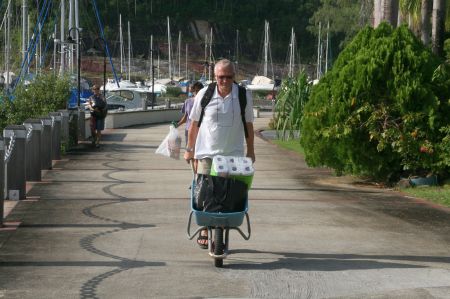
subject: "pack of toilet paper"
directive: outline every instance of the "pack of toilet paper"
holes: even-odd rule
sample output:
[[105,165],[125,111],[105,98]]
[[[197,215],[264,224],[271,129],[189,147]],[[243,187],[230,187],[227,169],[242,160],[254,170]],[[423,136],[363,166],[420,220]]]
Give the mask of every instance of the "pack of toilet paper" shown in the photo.
[[253,164],[251,158],[246,157],[226,156],[218,155],[213,157],[211,169],[211,175],[225,177],[229,177],[234,178],[238,180],[244,181],[248,186],[250,188],[254,173]]

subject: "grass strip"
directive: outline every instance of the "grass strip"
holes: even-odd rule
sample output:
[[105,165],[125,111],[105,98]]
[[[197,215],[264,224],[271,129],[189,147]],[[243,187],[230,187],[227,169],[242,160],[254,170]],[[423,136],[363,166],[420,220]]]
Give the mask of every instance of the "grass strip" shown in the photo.
[[[410,188],[401,188],[400,190],[405,193],[411,196],[424,199],[450,208],[450,185],[445,185],[443,186],[425,186]],[[285,140],[272,140],[272,142],[278,145],[283,148],[296,152],[304,156],[304,151],[300,144],[298,139],[283,141]]]
[[282,140],[278,140],[280,139],[276,140],[272,140],[272,142],[284,148],[289,150],[294,151],[304,156],[304,151],[300,144],[299,140],[298,139]]
[[409,188],[402,188],[401,191],[410,195],[416,197],[428,200],[435,203],[445,206],[450,207],[450,185],[446,185],[442,186],[428,186]]

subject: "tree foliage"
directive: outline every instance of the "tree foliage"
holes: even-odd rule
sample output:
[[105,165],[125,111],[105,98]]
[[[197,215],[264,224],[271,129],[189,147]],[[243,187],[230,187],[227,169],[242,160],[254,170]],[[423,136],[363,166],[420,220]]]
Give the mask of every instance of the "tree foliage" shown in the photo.
[[67,101],[70,95],[70,80],[66,77],[58,77],[52,74],[43,74],[36,77],[36,78],[30,85],[20,85],[16,90],[13,99],[4,96],[0,105],[0,126],[2,130],[6,125],[17,124],[22,124],[27,118],[38,118],[43,116],[47,116],[49,112],[53,112],[62,109],[66,109]]
[[[340,173],[347,173],[370,176],[374,178],[387,181],[395,179],[402,175],[415,174],[425,171],[446,172],[450,164],[442,160],[443,156],[450,154],[449,137],[449,73],[445,66],[438,67],[441,61],[435,56],[404,26],[394,30],[384,22],[375,30],[368,27],[361,31],[339,56],[332,70],[327,73],[313,89],[311,97],[305,108],[302,123],[302,134],[301,143],[305,150],[306,161],[312,166],[328,166]],[[447,140],[447,145],[443,146],[442,140]]]
[[331,45],[337,50],[343,47],[358,33],[360,29],[369,24],[369,22],[372,16],[373,5],[372,1],[366,0],[320,0],[320,6],[314,13],[310,20],[310,25],[307,30],[318,36],[318,28],[317,24],[321,23],[323,32],[326,27],[328,22],[330,23],[329,33],[332,41]]
[[294,131],[299,131],[304,107],[309,98],[310,92],[310,85],[307,80],[307,75],[303,72],[298,74],[297,78],[288,79],[283,81],[277,100],[275,108],[275,121],[276,119],[275,127],[278,133],[281,133],[282,139],[294,137]]

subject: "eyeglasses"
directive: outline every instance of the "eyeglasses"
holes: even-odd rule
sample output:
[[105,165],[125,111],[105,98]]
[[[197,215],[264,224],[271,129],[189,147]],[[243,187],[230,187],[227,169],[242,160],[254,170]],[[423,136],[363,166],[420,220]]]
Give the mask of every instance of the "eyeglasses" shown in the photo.
[[234,76],[230,75],[225,75],[227,76],[223,75],[225,76],[218,76],[216,77],[220,80],[224,80],[226,79],[230,80],[233,79]]
[[99,88],[95,88],[92,90],[101,90]]

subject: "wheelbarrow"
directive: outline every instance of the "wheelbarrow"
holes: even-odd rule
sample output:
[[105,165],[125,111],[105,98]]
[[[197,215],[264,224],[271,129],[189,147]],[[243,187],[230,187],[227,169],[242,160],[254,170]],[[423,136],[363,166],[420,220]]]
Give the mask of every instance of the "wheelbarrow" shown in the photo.
[[[249,240],[251,235],[251,230],[250,221],[248,213],[248,192],[245,201],[245,208],[243,211],[235,212],[208,212],[197,209],[196,204],[195,195],[196,181],[194,176],[190,190],[191,192],[191,209],[187,226],[187,233],[189,240],[191,240],[205,229],[208,231],[208,250],[209,256],[213,258],[215,267],[223,267],[223,261],[229,254],[229,234],[230,230],[236,230],[245,240]],[[193,216],[198,227],[191,235],[191,225]],[[245,217],[247,225],[247,233],[245,233],[240,229]]]

